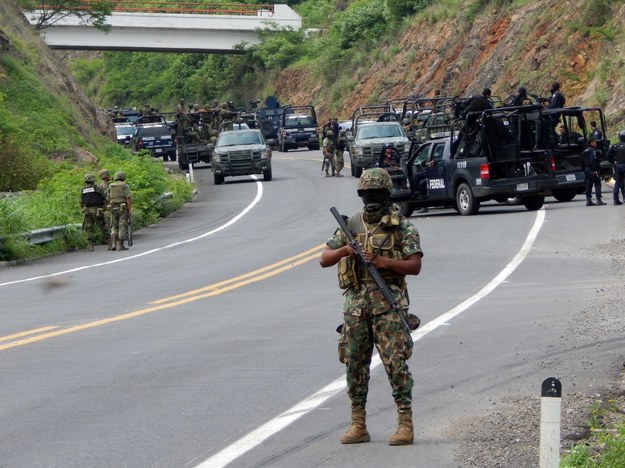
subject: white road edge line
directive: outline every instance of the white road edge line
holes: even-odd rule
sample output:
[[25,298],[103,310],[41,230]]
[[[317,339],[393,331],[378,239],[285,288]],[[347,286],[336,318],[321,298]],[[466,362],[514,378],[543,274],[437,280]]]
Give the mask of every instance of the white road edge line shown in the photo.
[[[340,377],[304,400],[225,448],[198,465],[196,468],[217,468],[224,467],[252,449],[258,446],[267,439],[282,430],[301,417],[322,405],[326,401],[345,389],[345,377]],[[416,342],[463,312],[495,290],[500,284],[504,282],[525,259],[529,254],[545,219],[545,212],[544,208],[537,212],[536,219],[521,248],[514,257],[490,282],[474,295],[442,315],[422,326],[416,331],[412,333],[413,339]],[[373,359],[371,365],[372,370],[381,364],[380,357],[376,354]]]
[[216,233],[232,225],[238,221],[250,211],[260,200],[263,194],[263,186],[258,177],[254,175],[250,176],[256,181],[257,189],[257,193],[253,201],[241,212],[224,224],[214,229],[196,237],[177,242],[134,255],[105,262],[88,265],[46,275],[33,277],[2,283],[0,283],[0,287],[6,286],[53,277],[84,270],[108,265],[123,262],[145,256],[181,245],[199,240]]

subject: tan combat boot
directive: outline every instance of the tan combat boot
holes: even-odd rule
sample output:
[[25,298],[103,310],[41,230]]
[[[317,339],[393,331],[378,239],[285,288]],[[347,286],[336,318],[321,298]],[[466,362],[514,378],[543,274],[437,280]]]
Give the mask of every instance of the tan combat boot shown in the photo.
[[347,432],[342,435],[340,439],[341,444],[352,444],[370,441],[370,436],[366,427],[366,412],[364,408],[353,408],[351,417],[352,421],[351,425]]
[[413,443],[414,439],[412,416],[412,411],[410,407],[398,407],[398,427],[396,432],[389,438],[389,445],[395,446],[398,445],[408,445]]
[[128,248],[124,245],[124,241],[122,240],[118,241],[117,242],[116,249],[117,251],[128,250]]

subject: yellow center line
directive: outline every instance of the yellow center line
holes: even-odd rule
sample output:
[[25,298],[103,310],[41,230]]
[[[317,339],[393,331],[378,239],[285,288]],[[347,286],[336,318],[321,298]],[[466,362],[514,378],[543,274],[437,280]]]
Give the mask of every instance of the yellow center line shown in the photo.
[[[307,261],[318,256],[325,246],[325,244],[321,244],[304,252],[251,272],[230,279],[197,289],[176,295],[160,299],[150,302],[150,304],[158,304],[167,302],[213,290],[219,290],[222,286],[239,282],[243,280],[277,268],[283,265],[295,262],[302,257],[306,258]],[[312,257],[304,257],[314,252],[316,252]],[[297,265],[301,264],[303,262],[299,262]],[[246,282],[242,284],[250,284]]]
[[[238,277],[174,296],[155,301],[150,303],[156,305],[109,318],[98,320],[30,337],[0,345],[0,351],[41,341],[48,339],[73,333],[152,313],[157,311],[169,309],[230,291],[246,285],[266,279],[305,263],[320,256],[325,244],[322,244],[297,255]],[[3,337],[0,337],[0,342],[58,328],[53,326],[48,326]]]
[[45,326],[47,327],[43,327],[35,329],[25,331],[2,337],[0,337],[0,341],[7,341],[12,339],[19,338],[24,336],[31,335],[42,332],[47,331],[58,328],[57,326]]

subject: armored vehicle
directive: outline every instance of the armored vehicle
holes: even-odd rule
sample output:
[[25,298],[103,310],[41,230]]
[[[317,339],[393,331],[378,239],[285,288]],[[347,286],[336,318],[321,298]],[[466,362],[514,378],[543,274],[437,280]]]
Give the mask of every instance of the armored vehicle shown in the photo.
[[394,191],[392,198],[399,206],[404,215],[409,216],[416,208],[432,206],[451,206],[463,215],[473,215],[478,213],[482,201],[494,200],[502,203],[516,196],[528,210],[539,210],[543,205],[545,196],[556,187],[554,158],[548,150],[539,148],[543,118],[540,106],[526,106],[517,108],[499,108],[470,114],[464,119],[456,119],[452,125],[450,136],[421,143],[413,142],[405,168],[410,189]]

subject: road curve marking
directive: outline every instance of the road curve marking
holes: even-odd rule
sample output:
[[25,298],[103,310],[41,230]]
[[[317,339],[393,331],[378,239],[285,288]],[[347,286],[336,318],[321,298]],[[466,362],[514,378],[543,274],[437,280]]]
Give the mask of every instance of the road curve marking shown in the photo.
[[[279,274],[319,257],[326,244],[322,244],[313,248],[294,256],[240,276],[191,291],[151,302],[152,307],[148,307],[123,314],[61,329],[54,326],[44,327],[34,330],[21,332],[0,338],[0,342],[17,339],[9,343],[0,344],[0,351],[38,342],[52,338],[102,326],[159,311],[172,308],[225,293],[230,291],[268,278]],[[35,336],[29,336],[35,333],[49,331]]]
[[232,225],[238,221],[250,211],[260,200],[263,194],[263,185],[257,176],[253,175],[251,177],[256,181],[257,189],[257,193],[253,201],[237,215],[222,225],[212,230],[193,238],[180,241],[147,251],[114,260],[87,265],[46,275],[36,276],[8,282],[0,283],[0,287],[8,286],[21,283],[34,281],[63,275],[89,269],[127,261],[142,257],[184,244],[194,242],[216,233]]
[[[301,417],[322,405],[326,401],[345,389],[345,377],[341,376],[312,395],[236,441],[196,466],[196,468],[219,468],[224,467],[254,448],[258,446],[270,437],[281,431]],[[412,333],[413,341],[418,341],[439,327],[447,324],[451,320],[491,293],[510,276],[529,254],[545,219],[545,209],[536,211],[536,218],[521,248],[510,262],[488,283],[478,292],[445,313],[424,325]],[[371,371],[379,366],[381,362],[378,354],[375,355],[371,363]]]

